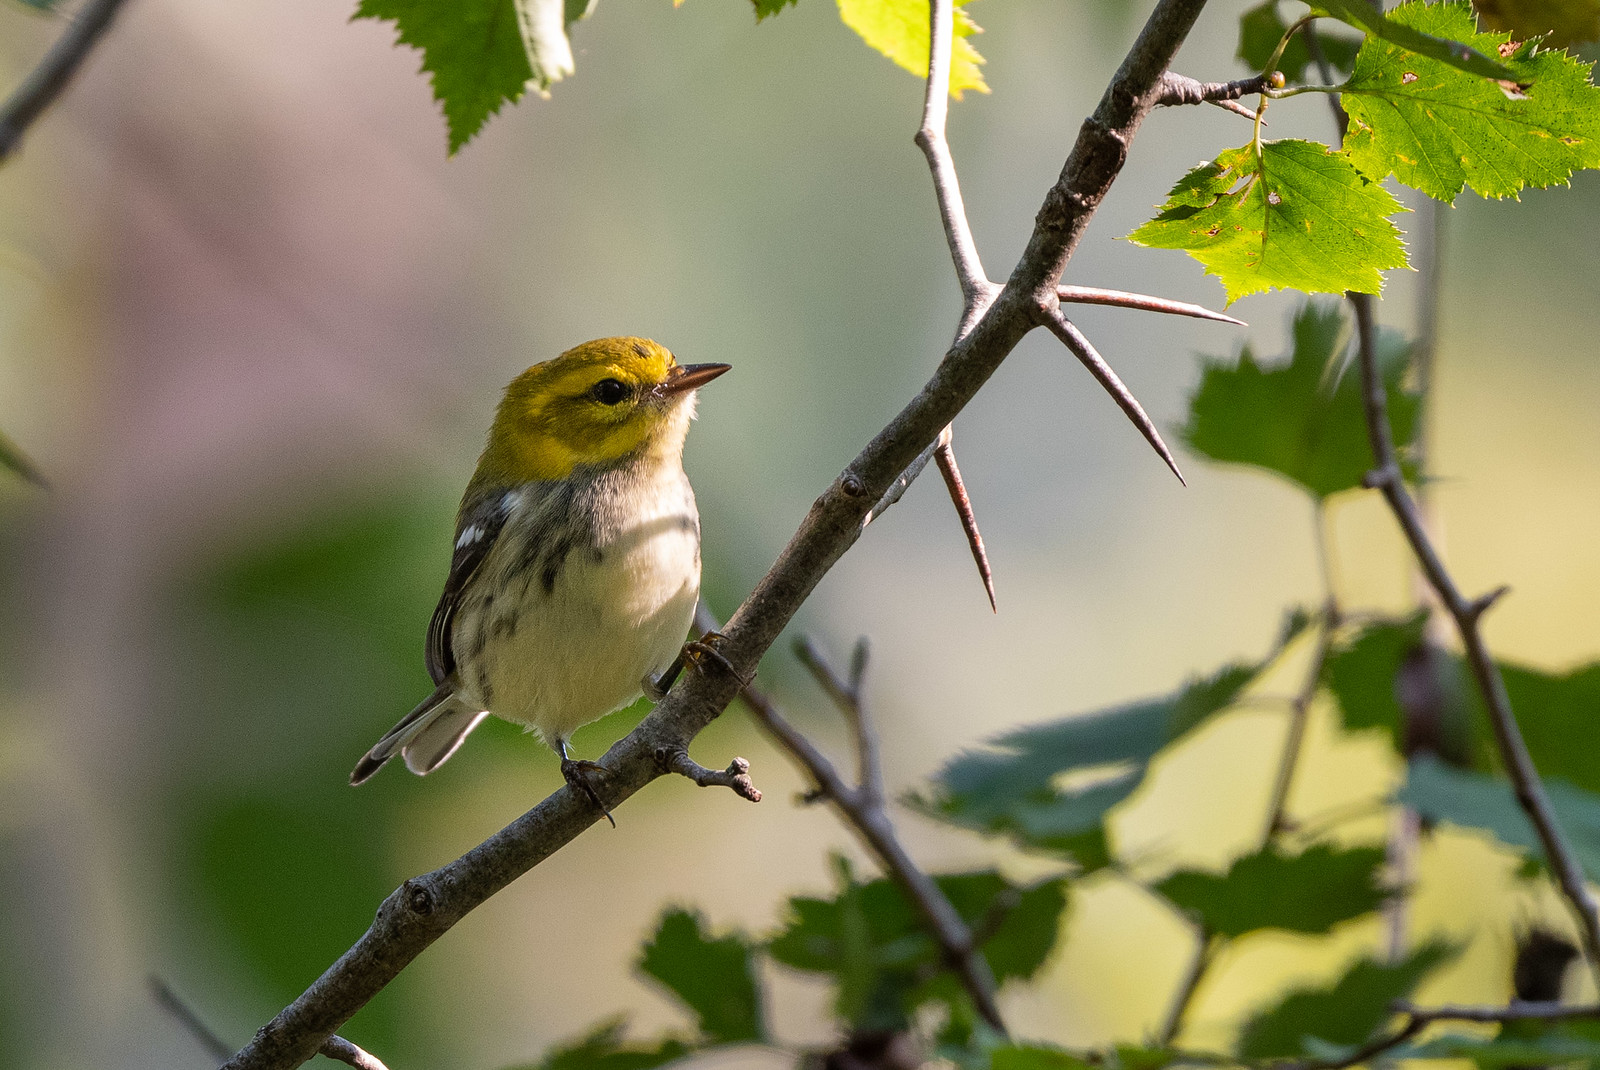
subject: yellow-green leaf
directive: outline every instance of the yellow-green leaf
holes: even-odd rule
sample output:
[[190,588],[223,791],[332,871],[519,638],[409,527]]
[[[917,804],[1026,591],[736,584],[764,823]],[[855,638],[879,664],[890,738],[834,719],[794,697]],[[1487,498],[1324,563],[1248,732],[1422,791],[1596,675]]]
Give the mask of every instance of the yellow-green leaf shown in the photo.
[[1127,236],[1133,241],[1153,248],[1183,249],[1223,281],[1230,302],[1245,295],[1278,287],[1312,292],[1380,292],[1385,270],[1408,265],[1400,233],[1388,217],[1402,208],[1392,195],[1360,173],[1345,155],[1313,141],[1284,140],[1262,143],[1259,159],[1250,145],[1225,152],[1180,179],[1159,215]]
[[[841,20],[869,45],[903,68],[920,77],[927,77],[930,36],[929,30],[930,12],[928,0],[838,0]],[[955,8],[955,21],[950,84],[951,95],[959,100],[967,89],[989,92],[979,66],[985,62],[966,38],[981,31],[962,7]]]
[[1484,197],[1514,196],[1523,188],[1566,184],[1575,169],[1600,167],[1600,90],[1589,82],[1590,66],[1556,50],[1536,51],[1531,44],[1511,45],[1506,34],[1477,34],[1469,5],[1462,0],[1450,3],[1403,3],[1389,14],[1390,23],[1465,41],[1478,49],[1503,53],[1515,81],[1487,81],[1381,40],[1369,39],[1363,46],[1341,99],[1352,121],[1343,145],[1362,172],[1380,180],[1392,171],[1399,181],[1441,200],[1452,200],[1465,184]]

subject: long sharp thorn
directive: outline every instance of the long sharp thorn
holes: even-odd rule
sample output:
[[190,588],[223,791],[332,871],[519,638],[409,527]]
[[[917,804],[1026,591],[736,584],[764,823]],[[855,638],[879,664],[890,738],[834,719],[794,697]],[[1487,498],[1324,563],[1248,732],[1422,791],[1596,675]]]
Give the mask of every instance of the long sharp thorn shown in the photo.
[[971,553],[980,575],[993,612],[998,612],[991,570],[983,540],[972,509],[971,503],[955,459],[950,431],[948,426],[936,449],[935,458],[965,533]]
[[1188,485],[1173,456],[1155,426],[1134,396],[1080,330],[1059,312],[1049,318],[1048,324],[1053,331],[1095,377],[1139,430],[1183,485]]
[[1124,291],[1094,287],[1061,285],[1058,290],[1058,298],[1064,302],[1105,305],[1198,318],[1242,326],[1249,326],[1243,321],[1199,305]]
[[[1253,120],[1255,116],[1255,111],[1236,100],[1216,100],[1207,102],[1215,106]],[[1262,125],[1267,126],[1264,120]]]

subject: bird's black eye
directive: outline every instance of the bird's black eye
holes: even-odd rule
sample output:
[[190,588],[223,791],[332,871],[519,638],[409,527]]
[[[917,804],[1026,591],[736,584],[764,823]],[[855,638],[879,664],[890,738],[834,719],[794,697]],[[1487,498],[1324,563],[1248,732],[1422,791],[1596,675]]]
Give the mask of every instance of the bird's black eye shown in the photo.
[[591,391],[591,395],[599,402],[609,406],[618,404],[628,397],[631,392],[629,387],[615,378],[605,378],[595,384]]

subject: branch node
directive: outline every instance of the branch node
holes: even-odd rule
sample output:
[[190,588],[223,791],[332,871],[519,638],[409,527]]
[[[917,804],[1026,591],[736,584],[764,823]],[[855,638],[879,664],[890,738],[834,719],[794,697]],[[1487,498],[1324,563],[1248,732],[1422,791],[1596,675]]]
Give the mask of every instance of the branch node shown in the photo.
[[1363,475],[1362,484],[1366,489],[1383,489],[1397,486],[1401,483],[1402,476],[1398,466],[1391,464],[1378,467]]
[[750,763],[742,757],[734,757],[725,770],[714,770],[700,765],[692,760],[684,747],[663,747],[656,748],[655,755],[656,761],[665,771],[683,776],[702,787],[719,786],[728,788],[741,797],[752,802],[760,802],[763,794],[753,783],[750,776]]
[[840,478],[840,491],[849,498],[859,498],[867,492],[864,482],[852,472],[846,472]]
[[1466,617],[1474,624],[1492,607],[1504,596],[1509,593],[1511,589],[1509,585],[1501,585],[1481,595],[1469,602],[1466,608]]
[[435,906],[432,894],[427,888],[416,883],[412,880],[407,880],[405,884],[407,908],[413,913],[425,917],[432,914]]

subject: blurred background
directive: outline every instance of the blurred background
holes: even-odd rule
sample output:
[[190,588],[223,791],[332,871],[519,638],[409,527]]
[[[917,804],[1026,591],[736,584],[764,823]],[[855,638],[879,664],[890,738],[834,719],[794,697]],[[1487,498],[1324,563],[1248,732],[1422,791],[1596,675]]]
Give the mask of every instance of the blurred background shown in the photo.
[[[357,792],[345,780],[361,752],[427,689],[421,638],[444,574],[455,505],[503,382],[529,364],[601,334],[648,334],[690,361],[728,361],[736,371],[705,392],[686,460],[702,505],[707,597],[726,616],[761,575],[818,492],[924,380],[952,333],[959,298],[914,134],[922,87],[843,28],[828,0],[804,0],[759,27],[744,0],[606,0],[574,32],[578,74],[499,116],[454,160],[416,55],[344,3],[137,0],[0,177],[0,424],[49,474],[52,492],[0,479],[0,1045],[16,1068],[204,1066],[207,1056],[148,996],[146,975],[166,977],[225,1038],[240,1044],[354,940],[398,881],[452,859],[558,786],[556,761],[537,741],[494,721],[426,782],[391,770]],[[1307,505],[1286,484],[1189,460],[1184,490],[1058,343],[1036,332],[958,421],[958,452],[995,567],[1000,613],[991,615],[938,480],[920,482],[831,573],[795,625],[842,658],[858,633],[874,642],[870,688],[893,790],[916,788],[950,754],[1007,727],[1167,690],[1190,674],[1266,650],[1287,606],[1320,597]],[[457,926],[345,1031],[398,1067],[505,1067],[620,1011],[644,1031],[678,1020],[670,1004],[631,972],[638,943],[665,903],[698,903],[715,925],[770,930],[787,894],[828,888],[827,850],[863,857],[830,813],[793,802],[804,783],[735,706],[695,747],[705,765],[745,754],[768,798],[757,808],[677,779],[659,782]],[[1600,652],[1600,433],[1596,429],[1600,181],[1581,173],[1571,188],[1449,210],[1434,460],[1449,556],[1467,591],[1511,584],[1487,631],[1500,655],[1555,669]],[[950,136],[989,274],[1004,278],[1077,131],[1147,11],[1121,0],[1019,3],[974,3],[991,92],[954,105]],[[1158,1021],[1190,953],[1179,924],[1128,886],[1109,878],[1080,887],[1043,983],[1004,999],[1018,1033],[1075,1045],[1136,1038]],[[1187,743],[1117,818],[1119,846],[1220,865],[1256,835],[1284,722],[1280,711],[1243,710]],[[1248,122],[1212,108],[1154,115],[1067,278],[1221,306],[1222,288],[1187,258],[1121,242],[1187,168],[1249,138]],[[1515,862],[1465,835],[1439,835],[1424,851],[1417,928],[1473,937],[1439,996],[1501,999],[1515,926],[1560,910],[1508,881]],[[1251,330],[1095,308],[1076,317],[1164,428],[1179,424],[1199,353],[1280,352],[1294,296],[1240,301]],[[1195,1041],[1226,1035],[1230,1014],[1378,939],[1375,924],[1318,944],[1284,935],[1230,950],[1193,1014]],[[1357,493],[1335,505],[1337,582],[1347,603],[1397,610],[1413,597],[1405,557],[1379,502]],[[1380,793],[1397,775],[1387,749],[1318,718],[1292,806],[1305,814]],[[1179,70],[1210,81],[1234,77],[1238,0],[1215,0],[1180,57]],[[0,83],[15,84],[61,30],[61,19],[0,3]],[[930,867],[1037,864],[905,814],[908,845]],[[837,752],[845,735],[784,648],[769,657],[762,676],[801,723]],[[780,975],[775,1028],[798,1044],[829,1040],[825,991]],[[1311,99],[1274,106],[1271,135],[1332,136],[1327,111]],[[1413,323],[1413,277],[1395,272],[1381,310],[1391,326]],[[581,731],[577,752],[595,757],[638,718],[634,710]]]

